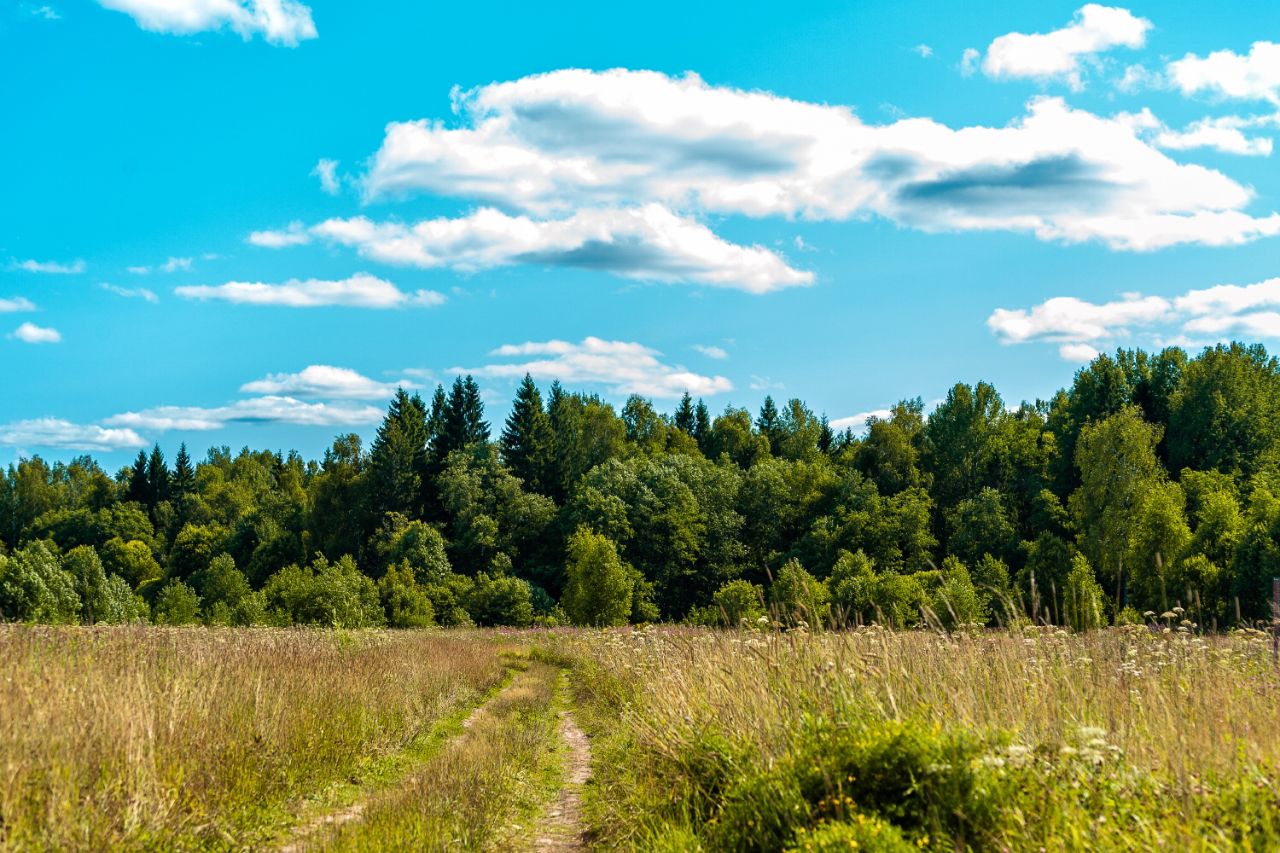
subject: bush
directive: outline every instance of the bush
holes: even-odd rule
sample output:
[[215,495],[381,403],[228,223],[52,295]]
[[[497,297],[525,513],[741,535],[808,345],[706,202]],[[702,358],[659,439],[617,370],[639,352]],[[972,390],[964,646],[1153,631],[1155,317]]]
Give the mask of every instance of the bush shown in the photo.
[[80,601],[79,618],[82,623],[93,624],[103,620],[103,614],[108,606],[106,599],[107,591],[107,577],[97,553],[91,546],[79,546],[67,552],[62,559],[62,567],[71,576],[75,590]]
[[913,575],[887,574],[878,577],[875,588],[875,604],[882,617],[891,627],[906,627],[919,622],[923,608],[927,605],[928,596],[919,578]]
[[377,584],[388,627],[395,628],[421,628],[435,625],[435,611],[425,589],[417,582],[410,564],[405,560],[398,565],[391,565]]
[[712,603],[707,606],[695,609],[689,618],[692,623],[712,627],[738,627],[744,623],[753,624],[760,618],[765,616],[763,603],[764,597],[763,587],[741,579],[737,579],[725,583],[714,593]]
[[939,622],[950,631],[972,624],[985,624],[989,617],[986,603],[978,595],[967,567],[954,557],[947,557],[943,564],[941,583],[933,595],[932,608]]
[[1082,631],[1100,628],[1105,624],[1103,591],[1096,579],[1092,567],[1083,555],[1078,554],[1073,558],[1071,571],[1068,576],[1063,594],[1063,619],[1073,630]]
[[154,620],[157,624],[175,626],[193,624],[198,620],[200,600],[195,590],[184,582],[177,580],[172,580],[159,591],[154,609]]
[[839,554],[827,582],[831,595],[834,622],[841,625],[860,624],[876,618],[876,608],[877,578],[874,571],[874,563],[861,549],[853,554],[843,549]]
[[155,559],[150,547],[144,542],[136,539],[127,541],[117,536],[103,544],[100,554],[104,569],[109,574],[120,575],[135,591],[145,582],[163,577],[163,569]]
[[149,607],[141,597],[135,594],[124,579],[117,575],[112,574],[107,576],[101,609],[98,614],[98,621],[108,624],[121,624],[147,621],[149,614]]
[[854,850],[870,853],[915,853],[919,848],[911,844],[897,827],[881,819],[858,812],[847,821],[820,824],[814,831],[799,832],[793,850],[799,853],[832,853]]
[[505,625],[520,627],[527,627],[533,623],[533,609],[531,588],[527,581],[504,575],[491,576],[482,572],[477,577],[466,599],[466,608],[474,623],[482,626]]
[[634,584],[634,571],[620,559],[612,540],[581,526],[568,542],[567,584],[560,604],[574,624],[602,627],[626,624],[632,610],[632,596]]
[[802,621],[811,626],[821,625],[829,619],[829,594],[825,585],[804,569],[797,560],[791,559],[779,571],[769,590],[770,603],[776,618],[786,624],[795,624]]
[[252,590],[244,573],[237,568],[232,557],[227,554],[220,554],[211,561],[208,568],[194,577],[193,581],[202,599],[205,620],[207,624],[246,626],[265,623],[266,618],[264,597]]
[[75,623],[79,617],[81,605],[73,577],[61,567],[59,559],[49,545],[42,541],[34,541],[7,557],[0,556],[0,616],[6,620],[51,623]]
[[270,577],[263,589],[267,609],[274,618],[283,624],[307,624],[346,628],[378,627],[386,623],[377,589],[371,579],[360,573],[353,559],[346,556],[332,564],[320,556],[310,567],[288,566]]

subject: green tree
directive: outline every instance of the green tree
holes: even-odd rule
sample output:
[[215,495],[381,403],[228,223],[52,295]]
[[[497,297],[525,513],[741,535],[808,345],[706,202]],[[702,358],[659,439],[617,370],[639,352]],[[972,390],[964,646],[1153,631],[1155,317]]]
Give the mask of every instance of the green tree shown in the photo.
[[1104,613],[1104,593],[1095,576],[1092,568],[1085,556],[1078,554],[1072,559],[1072,565],[1063,594],[1063,617],[1066,624],[1076,631],[1085,631],[1102,627],[1106,624]]
[[126,541],[119,537],[113,537],[103,545],[100,554],[105,571],[122,577],[135,590],[145,582],[163,577],[163,569],[156,560],[150,547],[140,540]]
[[427,442],[429,437],[425,404],[417,394],[411,396],[403,388],[398,388],[371,446],[365,476],[369,508],[374,518],[380,518],[385,512],[398,512],[413,517],[421,517],[430,479],[428,468]]
[[1166,482],[1153,485],[1142,498],[1136,510],[1135,524],[1130,540],[1126,562],[1130,568],[1133,603],[1139,610],[1153,609],[1162,612],[1175,605],[1187,590],[1179,589],[1176,581],[1178,566],[1193,539],[1185,517],[1183,492],[1177,483]]
[[378,590],[389,628],[421,628],[435,625],[434,608],[426,590],[418,583],[411,565],[406,561],[397,565],[390,565],[378,583]]
[[1076,450],[1081,486],[1071,495],[1070,506],[1076,521],[1080,549],[1114,586],[1117,610],[1124,606],[1124,558],[1138,526],[1138,510],[1147,495],[1161,480],[1163,472],[1155,456],[1155,449],[1160,437],[1160,429],[1145,422],[1137,408],[1130,406],[1096,423],[1090,423],[1081,431]]
[[796,560],[792,559],[782,566],[769,589],[770,604],[776,619],[791,626],[803,622],[812,627],[820,626],[828,622],[830,596],[826,586],[812,575]]
[[527,372],[518,389],[501,438],[502,461],[515,476],[522,480],[526,488],[532,491],[544,491],[542,480],[549,468],[553,441],[550,418],[544,409],[540,392]]
[[690,618],[691,623],[713,627],[725,627],[754,626],[757,620],[765,617],[763,587],[741,579],[735,579],[724,584],[713,595],[711,604],[691,611]]
[[62,568],[72,577],[75,590],[80,602],[79,620],[87,625],[105,621],[106,615],[111,608],[108,596],[107,576],[97,552],[92,547],[81,546],[68,551],[62,558]]
[[606,537],[584,527],[579,529],[568,539],[566,568],[567,582],[561,603],[573,624],[601,627],[625,625],[631,612],[634,577],[630,569],[619,557],[615,544]]
[[80,615],[81,603],[75,589],[75,579],[63,569],[57,556],[44,542],[37,540],[26,545],[9,556],[0,555],[0,617],[8,621],[22,621],[61,624],[75,623]]
[[932,610],[943,626],[949,630],[955,630],[971,625],[983,625],[991,618],[986,603],[976,589],[968,568],[955,557],[948,557],[943,563],[941,571],[941,583],[933,595]]
[[153,617],[156,624],[172,626],[190,625],[198,622],[200,599],[193,588],[180,580],[172,580],[159,591],[153,611]]
[[482,626],[503,625],[518,627],[526,627],[532,624],[533,618],[532,589],[527,581],[501,574],[490,574],[482,572],[478,575],[465,600],[467,611],[475,623]]

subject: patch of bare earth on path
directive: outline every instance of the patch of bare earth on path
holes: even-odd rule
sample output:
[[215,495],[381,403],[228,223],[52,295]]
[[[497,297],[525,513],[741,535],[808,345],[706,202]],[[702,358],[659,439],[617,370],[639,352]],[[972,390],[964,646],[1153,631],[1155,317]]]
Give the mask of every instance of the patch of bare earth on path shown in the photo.
[[560,733],[568,748],[565,769],[565,781],[558,798],[547,810],[538,824],[533,849],[540,851],[570,851],[587,849],[581,799],[582,787],[591,776],[591,749],[589,739],[577,725],[571,712],[565,711],[561,713]]

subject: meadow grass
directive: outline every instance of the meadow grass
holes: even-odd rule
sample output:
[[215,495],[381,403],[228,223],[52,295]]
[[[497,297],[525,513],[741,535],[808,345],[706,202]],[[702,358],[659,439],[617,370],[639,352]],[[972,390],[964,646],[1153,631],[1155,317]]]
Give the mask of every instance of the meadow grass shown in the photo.
[[937,849],[1275,849],[1280,842],[1280,797],[1274,789],[1280,766],[1280,674],[1265,636],[1251,631],[1218,638],[1132,627],[1077,635],[1049,628],[966,634],[869,630],[829,634],[724,632],[671,629],[551,635],[546,641],[576,659],[575,680],[587,725],[596,736],[596,773],[587,803],[593,830],[606,846],[645,849],[852,849],[898,849],[898,844]]
[[100,850],[121,849],[244,849],[273,837],[292,820],[301,799],[322,794],[336,783],[352,779],[421,736],[443,717],[473,703],[504,678],[503,645],[477,633],[405,632],[348,632],[252,629],[72,628],[0,626],[0,846],[16,849]]

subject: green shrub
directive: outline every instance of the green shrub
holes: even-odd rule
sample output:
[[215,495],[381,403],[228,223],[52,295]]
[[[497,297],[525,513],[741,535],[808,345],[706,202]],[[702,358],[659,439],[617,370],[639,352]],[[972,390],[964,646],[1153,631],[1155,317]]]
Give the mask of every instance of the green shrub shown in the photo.
[[765,616],[763,587],[741,579],[735,579],[724,584],[713,595],[712,604],[691,611],[689,622],[710,627],[737,627],[745,623],[752,626],[760,618]]
[[972,624],[984,624],[988,621],[989,615],[985,601],[979,596],[967,567],[956,558],[948,556],[943,563],[941,583],[932,596],[932,610],[941,624],[950,631]]
[[119,575],[135,590],[148,581],[163,577],[163,569],[156,560],[150,547],[144,542],[137,539],[126,541],[118,536],[107,541],[100,549],[100,556],[106,573]]
[[354,561],[348,555],[332,564],[322,557],[317,558],[310,567],[288,566],[270,577],[263,590],[268,610],[276,620],[284,624],[307,624],[346,628],[378,627],[386,623],[377,588],[371,579],[360,573]]
[[827,582],[830,592],[834,620],[841,625],[863,624],[877,618],[876,609],[877,578],[874,569],[874,562],[860,549],[855,554],[843,549],[839,554]]
[[80,616],[81,604],[72,575],[64,570],[57,555],[48,544],[37,539],[8,557],[0,556],[0,616],[6,620],[38,622],[59,624],[76,622]]
[[846,821],[820,824],[814,831],[798,831],[795,844],[790,850],[800,853],[835,853],[854,850],[870,853],[915,853],[919,848],[909,842],[898,827],[881,819],[858,812]]
[[482,626],[504,625],[526,627],[533,623],[532,593],[528,581],[504,575],[491,576],[482,572],[477,577],[465,601],[467,611],[474,622]]
[[378,583],[378,589],[388,626],[392,628],[420,628],[435,625],[434,609],[425,589],[416,581],[413,569],[405,559],[398,565],[390,565]]
[[1104,594],[1087,559],[1082,554],[1076,554],[1072,561],[1072,567],[1067,579],[1063,594],[1063,619],[1073,630],[1082,631],[1096,629],[1105,625],[1104,608]]
[[187,584],[178,580],[172,580],[159,591],[153,611],[154,621],[158,624],[174,626],[193,624],[198,620],[200,600],[195,590]]
[[802,621],[811,626],[820,626],[828,620],[830,597],[826,586],[811,574],[796,560],[792,558],[780,569],[769,590],[770,604],[776,618],[786,624],[795,624]]
[[635,573],[618,555],[616,547],[611,540],[582,526],[568,541],[567,582],[561,604],[574,624],[601,627],[626,624],[631,613]]

